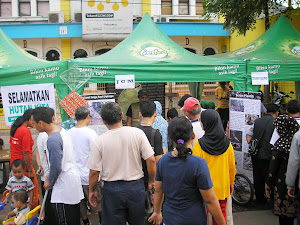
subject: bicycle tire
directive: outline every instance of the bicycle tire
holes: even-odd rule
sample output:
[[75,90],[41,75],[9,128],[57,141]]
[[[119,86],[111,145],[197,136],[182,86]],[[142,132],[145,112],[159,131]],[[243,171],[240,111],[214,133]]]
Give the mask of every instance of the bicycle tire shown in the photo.
[[250,181],[248,177],[243,174],[236,174],[235,178],[234,189],[232,196],[233,203],[243,206],[250,204],[252,202],[254,194],[254,190],[252,182]]

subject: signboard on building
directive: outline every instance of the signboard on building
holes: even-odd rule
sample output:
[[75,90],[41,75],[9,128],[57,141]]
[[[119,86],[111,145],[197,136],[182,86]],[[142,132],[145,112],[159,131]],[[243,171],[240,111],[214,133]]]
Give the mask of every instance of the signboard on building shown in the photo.
[[82,32],[83,36],[97,34],[101,36],[107,35],[109,40],[109,37],[113,37],[112,34],[115,34],[116,36],[124,34],[130,34],[133,29],[133,22],[132,3],[127,0],[117,1],[117,2],[106,0],[108,1],[101,1],[89,0],[82,2]]
[[15,121],[15,119],[24,114],[25,111],[30,108],[43,107],[51,107],[56,111],[55,99],[54,88],[54,84],[34,84],[32,85],[25,85],[9,86],[5,86],[1,87],[2,98],[3,104],[4,113],[6,125],[9,126]]

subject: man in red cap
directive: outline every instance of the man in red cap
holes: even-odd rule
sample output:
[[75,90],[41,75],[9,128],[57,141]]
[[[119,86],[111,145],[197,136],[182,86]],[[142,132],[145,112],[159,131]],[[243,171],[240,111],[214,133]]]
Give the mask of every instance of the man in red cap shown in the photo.
[[185,115],[190,121],[193,127],[193,130],[195,134],[195,138],[192,144],[192,148],[193,147],[196,141],[204,135],[204,131],[201,126],[200,121],[200,116],[202,111],[206,109],[202,109],[200,103],[196,98],[190,97],[184,101],[184,104],[181,110],[184,111]]

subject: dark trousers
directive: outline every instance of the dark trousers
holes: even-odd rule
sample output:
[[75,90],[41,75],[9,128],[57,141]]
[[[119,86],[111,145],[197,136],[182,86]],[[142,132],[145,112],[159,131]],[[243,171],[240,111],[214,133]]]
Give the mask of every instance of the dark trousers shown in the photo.
[[[55,219],[55,213],[51,205],[51,197],[52,191],[53,190],[49,189],[47,197],[45,204],[44,217],[44,225],[50,225],[57,224],[56,220]],[[44,182],[42,180],[41,182],[41,187],[43,196],[45,196]]]
[[121,225],[125,225],[126,221],[131,225],[144,225],[145,207],[145,192],[143,179],[132,181],[117,181],[109,182],[105,181],[102,191],[102,225],[114,225],[112,224]]
[[220,116],[224,131],[226,131],[227,126],[229,118],[229,108],[218,108],[218,110],[217,110]]
[[294,218],[287,217],[283,216],[279,216],[279,225],[294,225]]
[[73,205],[66,204],[60,203],[51,203],[52,206],[55,211],[55,216],[57,221],[57,225],[80,225],[80,203]]
[[257,156],[253,156],[252,158],[253,170],[254,185],[255,191],[256,200],[258,204],[264,204],[268,201],[267,200],[264,194],[265,194],[265,182],[268,175],[268,172],[270,160],[262,159],[257,158]]

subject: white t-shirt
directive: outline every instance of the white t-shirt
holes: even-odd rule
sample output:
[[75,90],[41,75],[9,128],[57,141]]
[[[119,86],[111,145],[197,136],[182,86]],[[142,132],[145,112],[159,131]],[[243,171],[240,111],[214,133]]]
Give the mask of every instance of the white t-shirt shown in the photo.
[[87,127],[83,127],[79,128],[74,127],[67,131],[71,137],[74,151],[76,160],[76,164],[81,180],[81,184],[84,185],[89,185],[89,168],[87,168],[87,164],[89,155],[94,142],[97,137],[97,135],[95,131]]
[[195,134],[195,139],[193,140],[192,147],[192,149],[197,140],[199,139],[203,136],[205,132],[202,128],[200,123],[200,119],[196,121],[191,121],[191,123],[193,127],[193,131]]
[[155,154],[144,132],[140,129],[133,127],[120,127],[122,128],[112,129],[101,135],[96,139],[92,148],[88,161],[88,168],[93,170],[102,172],[101,180],[108,181],[121,181],[119,180],[128,181],[137,180],[143,177],[141,157],[145,160]]
[[44,171],[44,173],[42,177],[41,175],[41,180],[44,181],[49,174],[50,169],[49,168],[49,154],[47,149],[47,145],[48,135],[46,132],[40,132],[37,139],[37,146],[39,153],[40,157],[41,165]]

